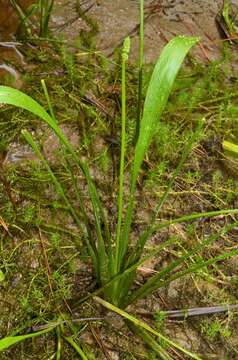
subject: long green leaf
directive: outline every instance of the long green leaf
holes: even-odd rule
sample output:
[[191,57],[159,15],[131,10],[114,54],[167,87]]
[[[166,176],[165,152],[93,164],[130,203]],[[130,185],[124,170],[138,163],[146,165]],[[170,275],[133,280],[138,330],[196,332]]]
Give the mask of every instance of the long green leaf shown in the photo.
[[116,233],[116,242],[115,259],[115,263],[114,265],[116,274],[119,270],[120,263],[119,258],[119,254],[121,235],[122,214],[123,212],[123,203],[124,181],[124,169],[125,163],[126,141],[126,61],[127,63],[130,47],[130,39],[128,36],[124,41],[122,52],[122,85],[121,94],[122,92],[121,101],[121,143],[120,166],[119,184],[118,207],[118,217]]
[[198,219],[201,218],[207,218],[219,216],[230,216],[238,214],[238,208],[234,208],[236,209],[230,209],[216,210],[208,212],[194,213],[195,214],[186,215],[173,219],[165,221],[160,224],[156,225],[150,229],[151,235],[156,232],[171,225],[177,224],[178,223],[185,222]]
[[79,346],[73,339],[71,336],[63,336],[63,337],[75,350],[79,355],[82,360],[88,360],[87,356],[85,354],[81,348]]
[[172,358],[166,350],[154,339],[152,335],[151,335],[145,330],[138,327],[131,322],[127,321],[126,320],[127,325],[132,332],[141,337],[144,342],[145,343],[157,354],[160,360],[173,360]]
[[191,47],[197,43],[199,38],[180,36],[173,39],[165,46],[157,63],[154,69],[148,88],[145,101],[142,119],[141,118],[139,137],[136,145],[134,161],[132,166],[131,183],[129,202],[126,215],[126,219],[121,243],[120,254],[121,264],[127,249],[134,205],[134,197],[136,189],[136,181],[146,152],[156,131],[156,129],[162,113],[165,107],[175,79],[185,57]]
[[11,346],[17,343],[28,339],[31,338],[39,336],[51,331],[55,328],[54,327],[50,327],[46,329],[38,332],[32,333],[26,335],[12,336],[6,337],[2,339],[0,339],[0,352],[5,350]]
[[[133,303],[139,299],[144,297],[152,293],[158,289],[166,286],[173,281],[186,275],[194,273],[210,265],[216,264],[218,262],[234,256],[238,254],[238,249],[225,253],[210,259],[206,261],[202,261],[196,264],[190,266],[186,269],[182,271],[176,273],[168,278],[164,278],[164,272],[155,275],[136,291],[131,295],[126,304],[127,305]],[[170,269],[174,266],[171,264]]]
[[201,358],[187,350],[178,344],[172,341],[166,337],[156,331],[146,323],[138,319],[124,311],[109,303],[98,297],[94,297],[94,300],[113,312],[115,312],[124,318],[130,321],[135,325],[145,330],[154,335],[164,342],[168,345],[175,348],[179,350],[190,357],[190,358],[198,360],[201,360]]
[[143,159],[150,143],[155,132],[162,113],[167,103],[168,98],[173,86],[174,81],[185,57],[189,50],[197,43],[199,39],[192,37],[178,36],[173,39],[165,46],[155,67],[149,84],[144,105],[143,116],[141,121],[139,137],[135,151],[135,157],[133,166],[131,186],[132,188],[132,193],[134,191],[137,178]]
[[[96,225],[97,236],[98,240],[98,245],[101,251],[99,260],[101,272],[100,276],[103,281],[108,278],[108,270],[106,269],[107,259],[105,251],[104,237],[104,233],[107,234],[109,233],[108,226],[104,212],[100,203],[99,196],[96,189],[91,177],[89,173],[87,164],[79,160],[78,156],[75,152],[72,146],[65,136],[64,134],[55,121],[44,109],[39,103],[34,100],[29,96],[16,89],[11,88],[6,86],[0,86],[0,104],[8,104],[16,106],[24,109],[34,114],[46,122],[51,128],[55,133],[59,139],[62,145],[64,145],[76,163],[83,173],[87,182],[89,194],[93,209],[93,213]],[[103,234],[102,230],[102,226],[106,229]]]
[[[158,214],[167,198],[177,176],[181,170],[183,165],[191,151],[193,145],[195,141],[199,138],[200,132],[202,128],[203,121],[199,123],[199,124],[196,130],[190,137],[186,145],[180,160],[172,176],[162,197],[161,198],[153,216],[147,228],[138,239],[138,240],[134,248],[133,253],[129,255],[125,261],[123,269],[127,268],[138,261],[142,255],[144,248],[146,242],[151,235],[151,229],[153,229],[155,223],[157,218]],[[119,295],[124,303],[125,298],[128,293],[133,282],[135,276],[135,272],[129,276],[124,278],[124,280],[120,282],[118,288],[120,291],[120,296],[118,293],[117,297],[119,300]]]
[[84,239],[87,245],[96,273],[98,273],[98,256],[97,251],[94,244],[90,239],[88,240],[88,234],[85,234],[85,232],[80,220],[74,208],[71,204],[61,185],[55,176],[50,167],[48,163],[41,153],[40,150],[37,145],[34,141],[31,135],[27,130],[23,130],[22,133],[26,140],[31,146],[38,158],[42,161],[50,176],[57,192],[62,198],[67,206],[73,218],[83,234],[84,234]]

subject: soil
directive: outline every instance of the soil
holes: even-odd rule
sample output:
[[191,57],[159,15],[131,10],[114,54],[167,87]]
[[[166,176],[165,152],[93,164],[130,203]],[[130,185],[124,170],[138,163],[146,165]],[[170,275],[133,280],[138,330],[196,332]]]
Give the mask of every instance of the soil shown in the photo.
[[[207,57],[213,59],[219,56],[219,47],[217,42],[220,39],[215,22],[215,18],[222,6],[222,1],[196,0],[191,1],[171,0],[145,1],[145,11],[146,15],[145,26],[145,61],[148,63],[154,63],[157,59],[163,46],[173,37],[179,34],[200,36]],[[97,39],[98,47],[108,54],[112,53],[116,45],[120,44],[126,35],[133,34],[138,26],[138,1],[119,0],[115,1],[106,0],[99,2],[98,6],[93,6],[89,13],[99,24],[99,33]],[[136,61],[138,52],[138,37],[135,35],[132,44],[132,59]],[[205,54],[200,51],[199,60],[205,61]]]
[[[147,0],[145,3],[145,63],[154,63],[158,58],[162,48],[170,39],[176,35],[195,35],[201,37],[201,47],[196,52],[197,60],[204,62],[220,58],[220,54],[221,40],[215,19],[222,7],[223,0],[212,1],[206,0],[195,0],[187,2],[180,0]],[[139,6],[137,0],[105,0],[99,1],[90,0],[82,2],[82,6],[87,16],[94,20],[98,28],[98,32],[96,36],[96,47],[107,56],[112,55],[115,48],[121,45],[123,40],[126,36],[131,35],[132,39],[131,55],[130,56],[131,61],[136,61],[138,54],[138,16]],[[12,74],[16,79],[17,83],[17,88],[21,86],[18,73],[16,69],[10,69],[8,63],[11,58],[19,60],[23,64],[25,64],[20,52],[20,48],[13,44],[9,45],[2,43],[11,41],[18,26],[18,19],[16,14],[6,1],[1,1],[0,30],[2,44],[0,43],[2,49],[0,55],[0,74],[8,72]],[[73,43],[81,31],[86,29],[90,30],[83,19],[78,16],[75,7],[75,2],[66,0],[56,0],[51,22],[51,26],[55,34],[62,35],[69,43]],[[29,0],[23,0],[19,4],[25,9],[33,2]],[[238,1],[232,1],[237,6]]]
[[[200,36],[202,40],[203,49],[201,48],[196,55],[200,62],[220,58],[220,37],[215,20],[218,13],[222,10],[223,0],[212,1],[206,0],[181,1],[183,0],[147,0],[145,3],[145,63],[154,63],[157,59],[163,46],[175,35],[193,35]],[[96,37],[96,47],[106,55],[112,55],[115,48],[121,45],[124,38],[130,34],[132,37],[131,61],[136,61],[138,54],[138,20],[139,2],[136,0],[106,0],[96,1],[91,0],[83,2],[83,7],[87,15],[91,17],[97,24],[98,28],[98,33]],[[71,23],[62,31],[69,41],[75,38],[82,27],[82,21],[76,20]],[[65,23],[64,1],[61,0],[53,18],[54,23],[59,26]],[[74,12],[72,7],[72,10],[67,12],[66,20],[73,19]],[[68,9],[69,2],[65,1]],[[236,0],[233,4],[238,4]]]

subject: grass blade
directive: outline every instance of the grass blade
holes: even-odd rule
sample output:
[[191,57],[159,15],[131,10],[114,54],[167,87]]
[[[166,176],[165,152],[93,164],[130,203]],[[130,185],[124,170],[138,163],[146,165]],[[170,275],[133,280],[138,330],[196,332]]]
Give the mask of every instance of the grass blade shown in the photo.
[[136,180],[140,170],[140,168],[146,152],[150,144],[163,111],[165,107],[175,79],[184,59],[190,48],[198,42],[198,38],[187,37],[183,36],[178,36],[173,39],[165,46],[157,63],[154,69],[148,88],[145,101],[142,119],[141,120],[140,132],[135,151],[135,157],[132,171],[131,188],[132,194],[135,190]]
[[130,39],[131,38],[127,37],[124,42],[122,53],[122,84],[121,117],[121,147],[120,164],[119,185],[118,208],[118,217],[116,235],[116,240],[115,263],[115,273],[118,273],[120,264],[119,257],[120,244],[121,234],[122,215],[123,209],[123,201],[124,179],[124,166],[125,162],[126,140],[126,62],[127,62],[130,49]]
[[[168,272],[168,269],[154,276],[150,279],[142,286],[138,290],[133,292],[133,293],[126,303],[126,306],[152,293],[158,289],[167,285],[173,281],[186,275],[195,273],[204,268],[210,265],[216,264],[218,262],[234,256],[238,254],[238,249],[234,250],[220,255],[206,261],[202,261],[196,264],[190,266],[186,269],[175,274],[166,279],[165,276],[165,272]],[[169,272],[171,272],[174,267],[173,264],[169,266]],[[175,263],[176,267],[178,266],[178,263]]]
[[[0,86],[0,104],[7,104],[16,106],[24,109],[29,111],[39,117],[47,123],[55,133],[59,139],[62,145],[65,146],[68,151],[77,165],[81,170],[84,175],[87,182],[88,190],[93,209],[94,221],[95,219],[98,242],[98,246],[101,251],[99,261],[100,265],[99,268],[101,269],[99,277],[102,279],[102,285],[107,278],[108,280],[109,272],[107,268],[106,269],[106,264],[108,264],[107,259],[105,252],[104,233],[108,236],[109,230],[105,215],[100,202],[99,196],[89,173],[88,167],[86,163],[80,161],[72,146],[65,136],[64,134],[55,121],[44,109],[39,103],[34,100],[29,96],[16,89],[11,88],[6,86]],[[102,232],[102,228],[106,228],[103,234]]]
[[178,344],[172,341],[166,337],[156,331],[146,323],[138,319],[124,311],[98,297],[94,297],[93,299],[97,302],[111,311],[115,312],[124,318],[130,321],[135,325],[145,330],[159,338],[161,340],[168,345],[175,348],[179,350],[190,357],[190,358],[198,360],[201,360],[201,358],[187,350],[183,348]]
[[54,328],[55,327],[50,327],[46,329],[38,332],[32,333],[26,335],[12,336],[6,337],[2,339],[0,339],[0,352],[5,350],[11,346],[19,342],[35,337],[40,336],[53,330]]
[[238,145],[235,144],[224,140],[222,144],[223,149],[227,152],[232,156],[236,158],[238,158]]
[[152,234],[158,231],[171,225],[183,222],[194,220],[201,218],[207,218],[219,216],[223,215],[224,216],[234,215],[238,214],[238,208],[234,209],[229,209],[217,210],[208,212],[196,213],[188,215],[185,215],[181,217],[165,221],[163,223],[156,225],[152,228],[151,229],[151,234]]
[[80,356],[81,359],[84,360],[88,360],[87,356],[85,354],[79,346],[72,338],[71,336],[63,336],[63,337],[75,350]]
[[123,240],[121,243],[119,256],[121,261],[120,264],[121,264],[127,249],[134,205],[134,197],[136,189],[136,181],[146,152],[150,144],[163,111],[165,107],[175,79],[184,59],[190,48],[198,42],[198,38],[180,36],[173,39],[165,46],[157,63],[154,69],[148,88],[145,101],[142,119],[141,118],[139,138],[136,145],[135,152],[134,162],[133,162],[131,179],[130,194],[125,223],[123,231]]
[[173,360],[172,358],[166,350],[149,334],[146,330],[139,328],[131,322],[127,321],[127,325],[132,332],[141,337],[144,342],[158,355],[160,360]]
[[57,123],[57,121],[54,113],[53,108],[49,95],[48,90],[46,86],[45,82],[42,78],[41,83],[44,93],[44,95],[46,99],[50,114],[52,119]]
[[31,135],[27,130],[23,130],[22,133],[26,140],[31,146],[35,153],[41,161],[42,161],[50,176],[57,192],[62,198],[63,199],[71,214],[73,218],[83,234],[84,234],[84,238],[88,248],[90,255],[92,259],[95,271],[98,273],[98,256],[97,251],[93,242],[88,240],[88,237],[84,230],[80,220],[76,212],[67,197],[64,191],[64,190],[52,171],[48,163],[43,156],[40,151],[38,147],[34,141]]

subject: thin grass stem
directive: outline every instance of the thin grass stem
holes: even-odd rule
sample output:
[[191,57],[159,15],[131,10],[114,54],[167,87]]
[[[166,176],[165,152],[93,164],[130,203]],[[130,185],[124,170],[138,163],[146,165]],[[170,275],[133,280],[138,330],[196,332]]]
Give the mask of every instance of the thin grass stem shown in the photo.
[[88,360],[87,356],[85,354],[81,348],[79,346],[72,338],[71,336],[64,336],[63,334],[63,337],[74,349],[80,356],[82,360]]
[[160,287],[168,285],[170,282],[188,274],[196,272],[206,266],[214,264],[219,261],[228,257],[230,257],[236,254],[237,250],[234,252],[225,253],[213,258],[206,261],[202,261],[198,264],[190,264],[186,270],[178,272],[168,278],[166,278],[173,270],[184,263],[186,259],[188,259],[204,249],[207,246],[216,240],[222,235],[230,231],[238,225],[238,221],[229,225],[224,228],[218,233],[210,237],[205,241],[201,244],[198,245],[177,260],[173,262],[168,266],[157,274],[152,277],[141,287],[137,290],[128,298],[124,302],[125,307],[143,297],[152,293]]
[[43,156],[40,151],[38,147],[34,141],[31,135],[28,131],[24,130],[23,132],[22,130],[23,135],[27,141],[31,146],[36,154],[43,163],[51,177],[53,183],[57,192],[62,198],[67,206],[71,214],[77,225],[80,229],[82,234],[84,234],[84,238],[86,242],[95,270],[98,274],[99,272],[98,257],[96,249],[93,243],[89,241],[88,237],[85,233],[84,227],[82,225],[81,221],[73,207],[65,194],[64,190],[52,171],[48,163]]
[[183,353],[187,355],[193,359],[199,360],[203,360],[201,358],[187,350],[183,348],[183,347],[164,336],[160,333],[156,331],[146,323],[138,319],[124,311],[111,304],[100,298],[94,296],[94,300],[98,303],[110,310],[117,313],[118,314],[124,318],[130,321],[135,325],[145,330],[159,338],[161,340],[168,345],[177,349]]
[[53,109],[52,103],[51,103],[47,87],[44,80],[42,79],[41,78],[41,83],[44,93],[47,103],[50,113],[50,114],[52,118],[55,122],[56,124],[57,122]]
[[139,136],[142,107],[142,97],[143,77],[143,71],[144,51],[144,0],[140,0],[140,22],[139,43],[139,57],[138,86],[138,90],[137,111],[137,119],[136,124],[135,141],[135,145],[137,141]]
[[122,52],[122,77],[121,82],[122,80],[121,91],[121,147],[120,164],[119,185],[118,208],[118,217],[116,233],[116,242],[115,265],[115,275],[119,271],[120,267],[121,260],[120,256],[121,240],[121,227],[122,223],[123,203],[124,179],[125,154],[126,148],[126,62],[127,62],[130,49],[130,39],[131,38],[127,37],[124,42]]

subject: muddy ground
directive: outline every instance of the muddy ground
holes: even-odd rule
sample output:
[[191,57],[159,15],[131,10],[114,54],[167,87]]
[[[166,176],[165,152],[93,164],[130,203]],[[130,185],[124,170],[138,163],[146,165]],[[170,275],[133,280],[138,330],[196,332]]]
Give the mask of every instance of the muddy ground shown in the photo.
[[[205,0],[201,1],[195,0],[191,1],[173,0],[147,0],[145,3],[145,63],[152,63],[157,59],[163,46],[174,36],[179,34],[183,34],[200,36],[202,40],[202,46],[196,51],[197,59],[204,62],[220,58],[221,39],[216,22],[216,18],[222,8],[222,0],[213,1]],[[97,25],[98,31],[96,37],[96,47],[106,55],[111,56],[116,48],[121,45],[124,38],[129,35],[133,38],[132,43],[131,55],[130,59],[136,62],[138,51],[138,15],[139,5],[137,0],[116,0],[118,1],[105,0],[99,1],[89,0],[82,2],[82,8],[89,17],[94,20]],[[82,29],[89,28],[85,21],[76,14],[74,1],[60,0],[56,0],[55,7],[52,17],[51,26],[55,34],[64,36],[67,41],[72,44],[79,34]],[[12,8],[8,6],[6,1],[2,1],[0,18],[1,22],[0,41],[11,41],[17,28],[17,17]],[[12,49],[2,44],[0,58],[2,61],[1,68],[5,63],[5,59],[16,58],[24,65],[23,60],[18,52],[19,48]],[[18,78],[18,74],[15,69],[5,68],[0,71],[9,71]],[[32,1],[23,1],[20,2],[26,9]],[[233,1],[233,5],[237,5],[237,1]]]
[[[158,57],[162,48],[169,39],[178,34],[183,34],[201,36],[202,41],[204,48],[204,54],[202,51],[198,52],[198,59],[205,60],[218,58],[220,56],[219,47],[220,38],[215,19],[222,7],[223,1],[195,0],[191,1],[173,0],[147,0],[145,3],[146,13],[145,26],[145,61],[152,64]],[[119,46],[127,35],[132,35],[133,38],[132,45],[131,59],[136,60],[138,51],[138,38],[136,35],[138,32],[138,16],[139,2],[136,0],[118,0],[114,1],[106,0],[100,1],[83,1],[83,7],[89,16],[97,22],[99,32],[96,39],[97,48],[102,51],[107,55],[111,55],[115,48]],[[69,24],[63,32],[70,41],[77,35],[79,30],[82,25],[79,20],[75,20],[72,24]],[[55,14],[53,21],[63,24],[65,23],[65,14],[63,1],[59,1],[59,7]],[[66,14],[69,21],[70,19],[70,14]]]

